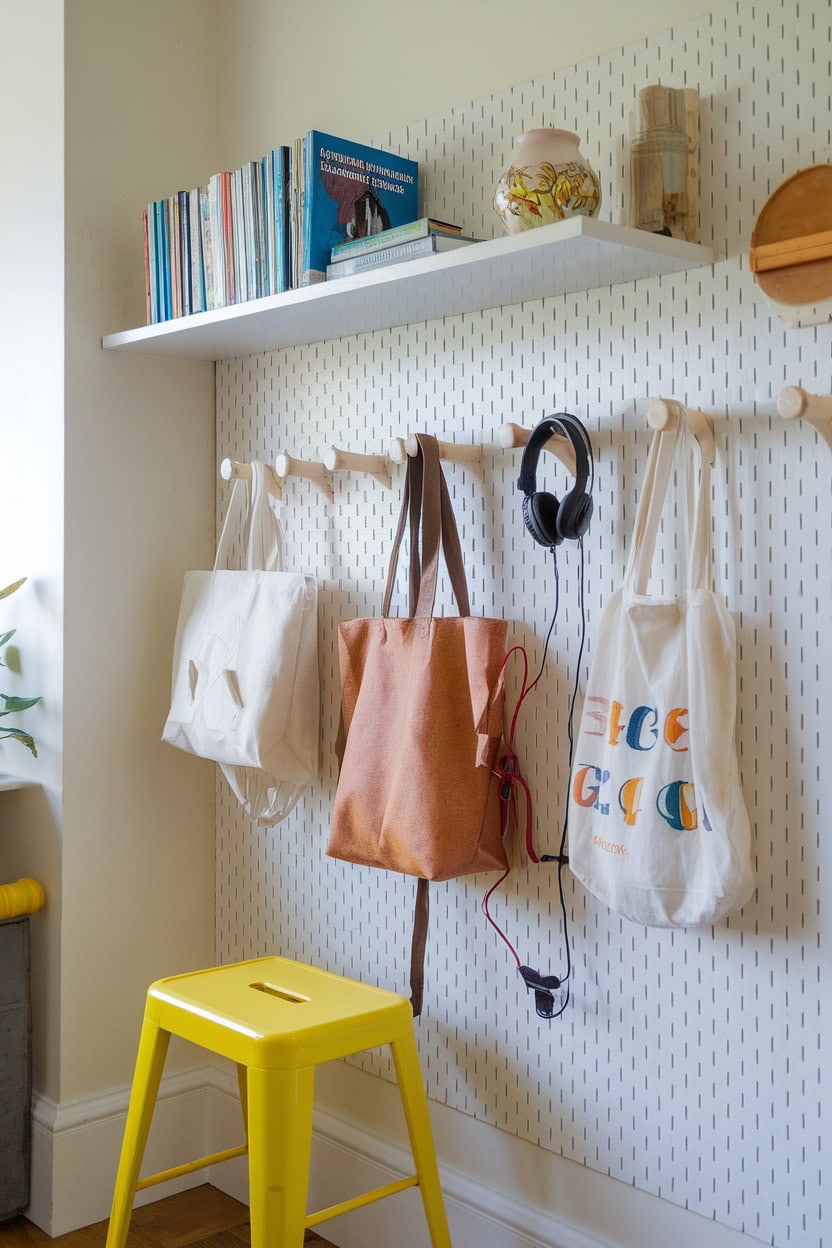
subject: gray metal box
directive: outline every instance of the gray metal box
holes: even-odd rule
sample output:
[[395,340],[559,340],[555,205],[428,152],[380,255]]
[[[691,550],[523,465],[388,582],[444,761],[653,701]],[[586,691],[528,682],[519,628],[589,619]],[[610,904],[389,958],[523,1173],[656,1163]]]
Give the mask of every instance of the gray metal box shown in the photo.
[[25,916],[0,922],[0,1220],[22,1213],[29,1201],[31,1095],[31,1016],[29,978],[29,917]]

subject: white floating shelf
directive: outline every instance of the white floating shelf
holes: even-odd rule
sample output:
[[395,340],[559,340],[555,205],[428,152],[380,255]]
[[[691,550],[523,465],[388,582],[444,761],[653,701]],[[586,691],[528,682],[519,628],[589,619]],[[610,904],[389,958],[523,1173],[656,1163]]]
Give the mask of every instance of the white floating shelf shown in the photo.
[[11,775],[0,774],[0,791],[7,791],[35,787],[39,782],[25,779]]
[[102,344],[105,349],[216,360],[232,358],[563,294],[619,284],[707,265],[713,261],[710,248],[585,217],[577,217],[512,236],[508,236],[225,308],[108,335]]

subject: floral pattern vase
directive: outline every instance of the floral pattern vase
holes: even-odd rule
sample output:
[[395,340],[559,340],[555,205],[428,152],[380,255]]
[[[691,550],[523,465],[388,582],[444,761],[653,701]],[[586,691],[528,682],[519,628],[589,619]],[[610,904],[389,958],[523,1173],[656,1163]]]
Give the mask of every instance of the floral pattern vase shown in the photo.
[[520,135],[515,146],[510,167],[500,180],[494,194],[494,207],[507,233],[512,234],[577,215],[597,216],[601,203],[601,188],[596,174],[580,153],[578,135],[559,129],[532,129]]

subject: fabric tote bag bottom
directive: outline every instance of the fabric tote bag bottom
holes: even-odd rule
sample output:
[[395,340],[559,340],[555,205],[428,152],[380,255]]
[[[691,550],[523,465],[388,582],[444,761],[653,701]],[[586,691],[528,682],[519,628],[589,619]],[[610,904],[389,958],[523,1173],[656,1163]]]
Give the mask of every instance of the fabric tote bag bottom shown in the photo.
[[502,711],[492,700],[506,646],[507,622],[477,617],[360,619],[341,624],[339,639],[343,698],[349,722],[328,854],[438,882],[481,871],[503,870],[506,862],[501,838],[498,784],[491,770],[502,728]]
[[586,888],[614,911],[638,923],[655,926],[686,927],[712,923],[746,903],[753,890],[749,821],[741,792],[735,742],[736,645],[733,621],[723,601],[709,588],[708,479],[697,443],[686,434],[680,438],[687,487],[688,539],[687,590],[668,600],[646,594],[662,507],[674,458],[674,438],[655,434],[624,583],[607,604],[602,615],[576,745],[569,797],[569,867]]

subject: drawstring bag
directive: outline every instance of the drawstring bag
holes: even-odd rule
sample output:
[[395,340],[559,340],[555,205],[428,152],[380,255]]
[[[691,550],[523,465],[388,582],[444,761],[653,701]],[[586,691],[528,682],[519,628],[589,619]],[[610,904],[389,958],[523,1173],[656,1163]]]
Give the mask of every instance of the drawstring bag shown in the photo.
[[[710,587],[709,480],[698,443],[684,427],[676,439],[655,433],[624,582],[603,611],[586,693],[571,779],[568,812],[570,868],[590,892],[616,912],[642,925],[686,927],[712,923],[747,902],[754,888],[750,854],[750,824],[741,792],[735,743],[736,649],[734,623],[725,605]],[[680,478],[687,484],[687,585],[683,595],[667,599],[653,598],[647,592],[659,523],[677,445],[682,459]]]
[[[317,642],[317,585],[313,575],[283,571],[283,532],[266,485],[267,466],[253,462],[251,482],[239,479],[235,482],[212,571],[188,571],[185,576],[174,649],[171,706],[161,739],[176,747],[217,762],[240,803],[259,824],[269,827],[288,815],[306,785],[318,775],[320,699]],[[221,568],[236,537],[245,550],[245,569],[232,571]]]
[[[339,628],[342,716],[341,765],[327,854],[335,858],[412,875],[419,878],[411,962],[411,984],[414,1013],[420,1013],[428,913],[428,880],[445,880],[482,871],[506,870],[507,860],[501,837],[501,813],[496,766],[503,729],[504,700],[503,667],[507,633],[507,621],[471,616],[459,538],[435,438],[420,433],[418,455],[408,460],[402,510],[391,556],[381,618],[344,621]],[[400,546],[408,517],[410,538],[409,617],[393,618],[389,614]],[[434,617],[440,545],[460,615]]]

